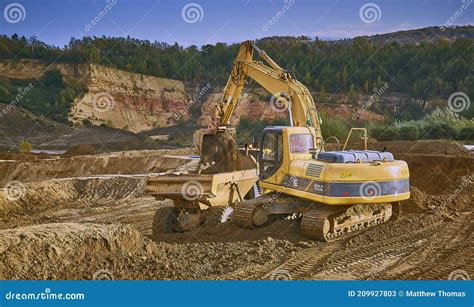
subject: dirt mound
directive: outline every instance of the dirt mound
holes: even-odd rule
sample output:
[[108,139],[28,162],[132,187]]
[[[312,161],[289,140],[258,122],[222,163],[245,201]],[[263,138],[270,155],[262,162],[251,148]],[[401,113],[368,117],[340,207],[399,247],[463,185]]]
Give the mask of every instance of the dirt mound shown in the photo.
[[202,279],[211,278],[234,271],[243,266],[254,266],[283,260],[290,254],[300,249],[287,241],[270,239],[230,244],[226,243],[182,244],[154,243],[143,237],[131,226],[115,224],[108,225],[64,223],[65,224],[47,224],[0,231],[0,278],[5,279],[91,279],[99,274],[101,278],[130,279]]
[[[130,226],[120,225],[104,225],[68,223],[64,224],[54,224],[38,225],[27,227],[0,231],[0,279],[46,279],[79,278],[92,279],[94,272],[105,269],[107,265],[120,265],[133,256],[147,254],[147,245],[138,232]],[[88,268],[89,274],[84,273],[85,268]],[[82,275],[77,275],[78,271],[82,271]]]
[[156,150],[136,151],[118,152],[89,156],[79,156],[68,158],[41,159],[33,161],[0,161],[0,186],[4,186],[10,181],[15,180],[25,182],[48,180],[52,178],[80,177],[107,174],[131,174],[158,173],[177,168],[190,160],[186,156],[194,153],[193,149],[186,148],[177,150]]
[[108,202],[115,200],[137,197],[143,195],[145,184],[145,177],[99,177],[97,178],[84,178],[62,179],[52,180],[23,184],[19,182],[12,186],[8,186],[1,191],[0,198],[0,218],[3,220],[14,219],[18,216],[29,216],[41,212],[71,207],[76,208],[80,208],[89,207],[93,204]]
[[428,212],[449,219],[454,219],[455,216],[459,216],[463,212],[469,211],[472,204],[473,195],[470,189],[470,185],[472,185],[472,178],[466,177],[461,178],[458,183],[458,189],[449,194],[439,195],[430,195],[422,191],[415,186],[411,187],[411,196],[410,200],[406,201],[404,207],[407,212],[417,211],[418,208],[423,212]]
[[[454,192],[459,188],[460,180],[466,176],[472,176],[474,173],[474,156],[447,156],[415,154],[400,154],[396,157],[407,162],[410,170],[410,180],[411,184],[428,193],[435,195]],[[464,193],[468,193],[469,189],[466,189]]]

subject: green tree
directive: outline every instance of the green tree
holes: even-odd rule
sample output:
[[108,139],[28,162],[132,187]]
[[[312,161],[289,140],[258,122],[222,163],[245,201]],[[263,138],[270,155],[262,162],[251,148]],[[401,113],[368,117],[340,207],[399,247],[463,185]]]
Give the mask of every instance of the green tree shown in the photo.
[[19,152],[22,153],[31,153],[32,149],[32,144],[26,140],[21,140],[19,146]]

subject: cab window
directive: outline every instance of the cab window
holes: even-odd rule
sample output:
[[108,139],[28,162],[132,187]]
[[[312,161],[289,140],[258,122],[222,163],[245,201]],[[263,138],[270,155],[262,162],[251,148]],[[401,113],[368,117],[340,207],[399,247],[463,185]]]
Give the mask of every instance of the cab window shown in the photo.
[[270,131],[264,133],[261,145],[259,164],[260,170],[260,177],[262,180],[272,176],[279,168],[282,164],[283,160],[283,139],[281,131]]
[[314,147],[313,146],[313,139],[311,134],[293,134],[289,136],[290,150],[291,153],[304,154],[309,153],[309,149]]

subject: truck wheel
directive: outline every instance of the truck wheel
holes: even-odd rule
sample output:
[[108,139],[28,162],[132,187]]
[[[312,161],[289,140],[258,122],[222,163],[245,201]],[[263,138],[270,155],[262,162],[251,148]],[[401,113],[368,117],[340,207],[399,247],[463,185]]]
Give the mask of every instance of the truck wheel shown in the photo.
[[157,209],[153,219],[152,234],[152,239],[156,241],[161,234],[169,234],[173,232],[173,225],[176,220],[178,216],[178,209],[174,207],[165,207]]

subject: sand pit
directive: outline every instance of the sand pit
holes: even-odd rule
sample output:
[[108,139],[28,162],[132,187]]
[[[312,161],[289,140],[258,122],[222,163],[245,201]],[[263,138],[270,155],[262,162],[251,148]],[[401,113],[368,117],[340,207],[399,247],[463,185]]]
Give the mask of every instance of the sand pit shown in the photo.
[[[89,279],[94,278],[137,279],[383,279],[447,279],[451,271],[461,269],[474,277],[474,268],[470,261],[474,255],[472,233],[473,177],[473,158],[464,154],[448,155],[436,144],[406,152],[395,152],[396,157],[406,159],[410,167],[412,187],[412,199],[403,204],[403,214],[400,218],[331,243],[315,242],[301,236],[298,219],[277,221],[255,230],[242,229],[232,223],[218,224],[205,224],[197,230],[179,234],[163,235],[154,243],[150,238],[151,222],[156,209],[172,204],[168,201],[158,201],[143,193],[145,173],[157,159],[170,171],[184,171],[191,166],[183,159],[164,164],[156,157],[139,160],[140,152],[123,154],[133,156],[136,161],[146,161],[129,168],[137,175],[114,175],[40,180],[31,175],[32,182],[25,182],[25,195],[14,202],[0,197],[0,252],[1,259],[0,277],[8,279]],[[34,172],[41,178],[51,171],[42,167],[50,166],[47,161]],[[104,157],[98,156],[94,165],[102,165],[100,169],[104,171]],[[414,149],[413,144],[397,144],[400,150]]]

